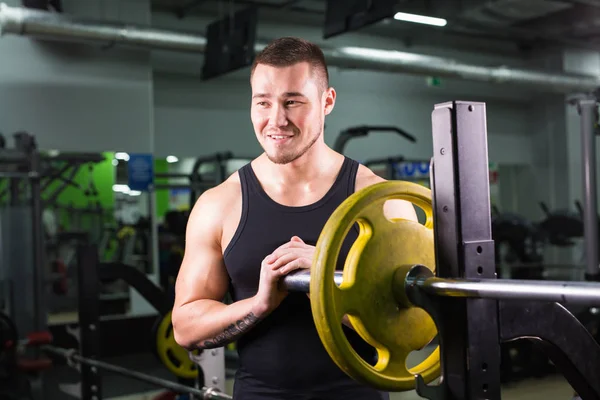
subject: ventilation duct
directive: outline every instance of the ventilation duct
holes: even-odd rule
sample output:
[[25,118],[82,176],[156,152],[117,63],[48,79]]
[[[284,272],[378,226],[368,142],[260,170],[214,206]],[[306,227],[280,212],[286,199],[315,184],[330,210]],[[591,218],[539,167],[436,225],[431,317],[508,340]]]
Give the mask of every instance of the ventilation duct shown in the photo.
[[[545,91],[569,93],[594,90],[600,86],[600,78],[596,77],[550,73],[541,71],[518,69],[500,66],[494,67],[466,64],[450,59],[404,52],[355,47],[322,47],[329,64],[337,67],[454,78],[473,81],[522,85]],[[0,34],[14,34],[54,40],[76,42],[102,42],[108,45],[126,45],[154,49],[169,50],[183,52],[204,53],[207,39],[200,35],[133,26],[120,23],[91,21],[71,17],[61,14],[30,9],[10,7],[0,2]],[[260,43],[255,46],[258,52],[265,46]]]

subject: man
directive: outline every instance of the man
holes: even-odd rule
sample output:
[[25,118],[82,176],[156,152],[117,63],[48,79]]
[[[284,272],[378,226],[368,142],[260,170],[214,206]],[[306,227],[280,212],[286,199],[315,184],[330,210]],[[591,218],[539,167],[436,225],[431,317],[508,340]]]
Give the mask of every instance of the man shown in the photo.
[[[234,400],[279,399],[283,400],[336,399],[378,400],[389,397],[351,379],[336,366],[324,348],[315,329],[309,300],[304,293],[287,293],[278,288],[278,281],[293,270],[311,267],[316,242],[325,223],[335,209],[353,192],[383,180],[365,167],[331,149],[324,142],[324,119],[334,108],[337,93],[331,88],[323,53],[318,47],[302,39],[286,37],[273,41],[255,58],[250,79],[252,91],[251,118],[256,136],[265,153],[243,167],[218,186],[206,192],[199,198],[190,215],[187,229],[185,254],[176,284],[176,297],[172,317],[175,340],[186,349],[204,349],[218,347],[237,340],[240,365],[235,377]],[[387,203],[385,213],[390,217],[417,220],[414,207],[408,202],[397,200]],[[375,351],[351,329],[347,328],[347,336],[359,354],[370,362],[374,361]],[[342,259],[346,255],[358,231],[352,229],[343,248]],[[222,301],[229,289],[233,303],[225,306]]]

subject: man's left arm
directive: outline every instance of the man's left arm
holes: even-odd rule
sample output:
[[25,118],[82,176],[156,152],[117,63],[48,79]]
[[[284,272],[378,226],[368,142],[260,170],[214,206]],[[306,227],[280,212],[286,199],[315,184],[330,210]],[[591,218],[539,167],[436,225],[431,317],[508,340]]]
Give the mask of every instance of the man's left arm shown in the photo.
[[[404,200],[394,199],[387,201],[384,205],[384,214],[389,220],[402,219],[410,220],[418,222],[418,219],[415,207],[411,202]],[[365,168],[362,172],[359,168],[359,173],[357,177],[355,191],[358,191],[375,184],[386,181],[386,180]]]

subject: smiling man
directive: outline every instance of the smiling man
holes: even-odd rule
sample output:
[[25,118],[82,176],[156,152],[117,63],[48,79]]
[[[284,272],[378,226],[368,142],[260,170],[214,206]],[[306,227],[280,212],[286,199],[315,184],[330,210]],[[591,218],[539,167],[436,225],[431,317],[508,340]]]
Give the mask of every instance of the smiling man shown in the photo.
[[[293,270],[311,267],[316,243],[324,225],[334,210],[353,192],[384,180],[355,161],[331,149],[324,141],[324,122],[335,106],[336,92],[331,86],[323,53],[316,45],[299,38],[285,37],[272,42],[256,57],[251,73],[251,118],[255,133],[264,153],[240,169],[220,185],[203,193],[192,210],[187,226],[185,254],[176,283],[176,296],[172,318],[176,342],[188,349],[205,349],[223,346],[236,340],[240,359],[233,392],[235,400],[279,399],[283,400],[308,399],[387,400],[388,395],[353,381],[335,365],[322,345],[313,322],[310,301],[304,293],[288,293],[278,289],[278,281]],[[418,220],[414,208],[410,203],[399,200],[385,204],[387,217]],[[375,361],[375,351],[349,327],[345,327],[348,339],[359,354],[370,363]],[[346,239],[340,257],[342,262],[359,231],[353,229]],[[234,301],[226,306],[222,301],[228,291]]]

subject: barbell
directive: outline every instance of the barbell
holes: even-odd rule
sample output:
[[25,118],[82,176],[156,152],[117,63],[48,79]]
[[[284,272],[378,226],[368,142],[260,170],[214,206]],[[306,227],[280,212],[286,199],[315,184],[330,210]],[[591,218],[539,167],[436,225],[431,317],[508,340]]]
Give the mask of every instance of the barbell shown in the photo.
[[[533,300],[574,304],[600,304],[600,285],[587,282],[571,282],[494,279],[447,279],[435,276],[436,266],[432,202],[430,189],[412,182],[398,181],[386,181],[365,188],[349,196],[332,214],[326,223],[316,244],[315,255],[310,271],[302,270],[287,275],[281,283],[289,291],[309,292],[315,325],[323,345],[335,363],[350,377],[380,390],[401,391],[415,389],[417,376],[421,377],[424,383],[429,383],[439,377],[441,371],[439,346],[420,364],[411,368],[406,367],[407,356],[413,351],[421,350],[437,336],[437,328],[431,316],[423,309],[414,305],[412,300],[419,290],[434,296],[517,300]],[[378,351],[376,365],[369,364],[358,355],[346,338],[342,326],[342,318],[346,315],[359,335]],[[384,203],[396,199],[408,201],[425,211],[425,223],[402,219],[392,219],[384,214]],[[343,271],[335,270],[343,242],[348,232],[357,223],[360,231],[345,260]]]

